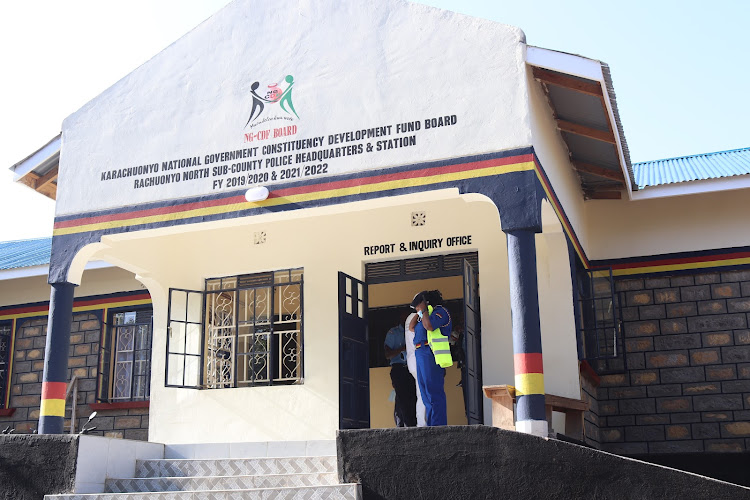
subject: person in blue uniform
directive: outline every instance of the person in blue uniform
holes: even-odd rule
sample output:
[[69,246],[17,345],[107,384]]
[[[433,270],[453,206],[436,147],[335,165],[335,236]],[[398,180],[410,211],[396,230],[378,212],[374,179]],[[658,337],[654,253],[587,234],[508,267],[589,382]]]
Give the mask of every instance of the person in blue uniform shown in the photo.
[[[452,327],[450,315],[447,310],[441,304],[443,300],[441,293],[437,290],[420,292],[414,298],[411,305],[417,312],[417,316],[413,317],[411,326],[415,333],[414,339],[415,353],[417,364],[417,380],[425,408],[425,417],[427,426],[434,426],[447,425],[447,402],[444,387],[445,370],[436,363],[432,350],[428,344],[427,331],[431,331],[439,328],[444,336],[450,336]],[[434,309],[429,313],[429,305]]]

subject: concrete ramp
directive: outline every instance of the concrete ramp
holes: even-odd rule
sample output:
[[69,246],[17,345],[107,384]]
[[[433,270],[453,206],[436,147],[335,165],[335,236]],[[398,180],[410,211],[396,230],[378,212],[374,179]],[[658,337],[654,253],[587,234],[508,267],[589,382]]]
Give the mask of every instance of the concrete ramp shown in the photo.
[[537,499],[664,499],[687,498],[693,500],[750,499],[750,489],[740,486],[681,471],[618,456],[569,443],[483,426],[449,426],[449,427],[370,430],[341,430],[337,437],[339,479],[346,483],[360,482],[364,500],[477,499],[528,500]]

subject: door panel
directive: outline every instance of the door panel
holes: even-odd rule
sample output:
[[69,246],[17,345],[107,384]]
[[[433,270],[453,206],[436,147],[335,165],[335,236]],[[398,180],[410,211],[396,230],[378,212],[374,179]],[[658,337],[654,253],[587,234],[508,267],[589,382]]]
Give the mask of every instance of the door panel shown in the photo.
[[464,348],[466,355],[466,360],[464,364],[463,383],[467,384],[465,394],[465,401],[468,424],[483,424],[482,362],[481,355],[481,332],[479,302],[479,291],[478,274],[469,262],[464,260],[463,272],[464,314]]
[[367,309],[367,287],[365,283],[343,273],[339,272],[338,276],[339,322],[339,395],[340,419],[339,428],[344,429],[370,428],[369,396],[369,353]]

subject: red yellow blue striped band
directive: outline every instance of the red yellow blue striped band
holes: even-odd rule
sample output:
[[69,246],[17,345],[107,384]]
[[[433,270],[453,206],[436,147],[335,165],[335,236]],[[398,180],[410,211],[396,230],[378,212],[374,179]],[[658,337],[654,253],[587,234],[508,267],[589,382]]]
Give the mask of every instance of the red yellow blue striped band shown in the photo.
[[67,384],[64,382],[43,382],[42,385],[41,404],[40,409],[40,416],[48,416],[65,417],[65,397]]
[[313,184],[305,184],[272,190],[267,200],[253,203],[247,202],[239,195],[200,201],[84,217],[59,219],[55,222],[53,234],[57,236],[86,232],[116,229],[131,226],[167,222],[222,214],[258,208],[265,208],[374,193],[499,175],[512,172],[530,171],[535,169],[533,154],[518,155],[428,168],[419,168],[391,173],[358,177],[328,182],[323,181]]

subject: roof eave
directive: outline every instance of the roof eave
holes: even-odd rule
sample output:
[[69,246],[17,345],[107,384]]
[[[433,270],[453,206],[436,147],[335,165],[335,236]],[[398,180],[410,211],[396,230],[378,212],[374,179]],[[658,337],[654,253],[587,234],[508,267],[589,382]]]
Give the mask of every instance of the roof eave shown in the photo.
[[[0,270],[0,281],[39,276],[47,276],[49,272],[49,264],[43,264],[41,265],[13,268]],[[88,262],[85,267],[85,270],[90,270],[117,267],[108,262],[99,260]]]
[[32,266],[0,270],[0,281],[1,281],[39,276],[47,276],[49,269],[49,265],[43,265]]
[[526,62],[530,65],[582,78],[599,82],[604,90],[603,95],[607,116],[614,134],[617,154],[629,196],[632,200],[632,192],[638,190],[635,180],[628,149],[618,110],[611,77],[609,67],[606,63],[581,56],[532,46],[528,46]]
[[632,194],[631,199],[635,201],[642,200],[708,193],[742,189],[750,189],[750,175],[735,176],[689,181],[651,186],[647,186]]
[[48,197],[54,199],[56,198],[56,186],[55,184],[59,162],[61,147],[61,134],[59,134],[46,144],[30,155],[19,162],[11,166],[10,170],[14,172],[14,181],[23,184]]

